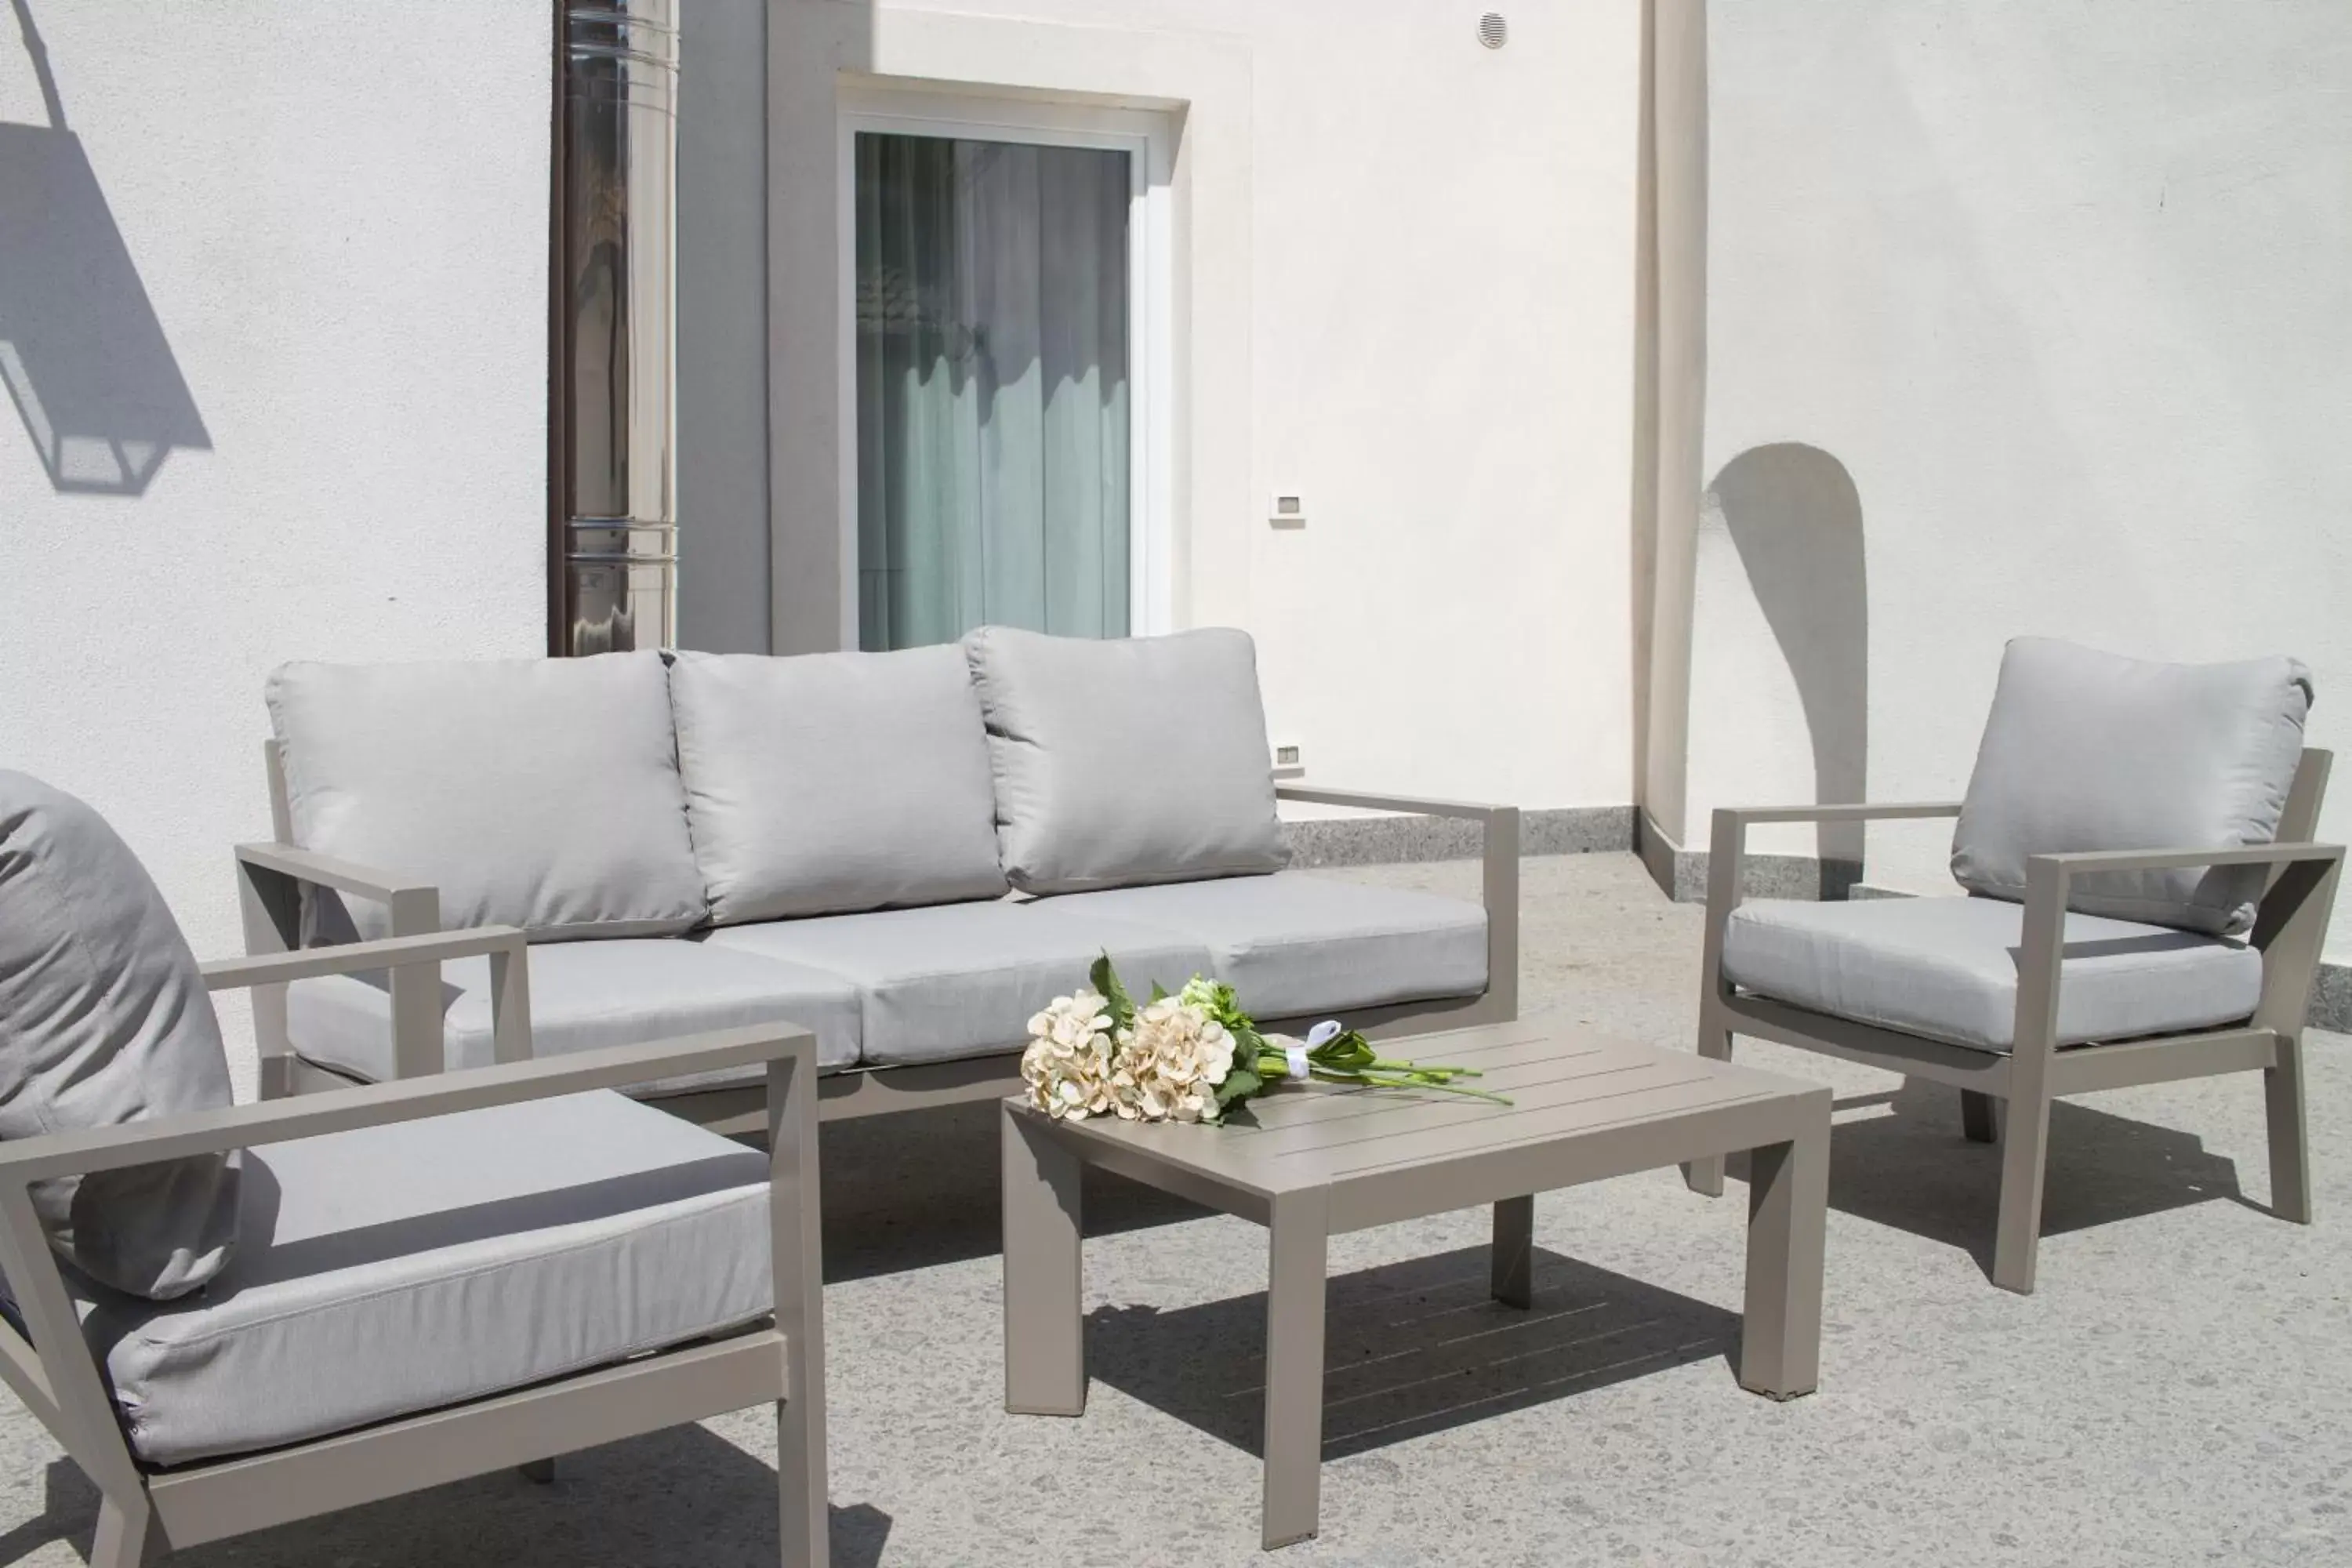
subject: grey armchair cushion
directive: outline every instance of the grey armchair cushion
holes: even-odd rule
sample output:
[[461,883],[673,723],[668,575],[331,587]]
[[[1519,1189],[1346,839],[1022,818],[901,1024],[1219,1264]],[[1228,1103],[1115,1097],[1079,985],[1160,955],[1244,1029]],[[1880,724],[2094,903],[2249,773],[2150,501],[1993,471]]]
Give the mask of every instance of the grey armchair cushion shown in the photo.
[[[821,1069],[838,1069],[857,1060],[860,1000],[855,986],[818,971],[678,939],[625,939],[534,945],[529,953],[533,1055],[548,1057],[743,1026],[778,1022],[796,1023],[816,1034]],[[387,978],[382,975],[331,976],[297,982],[289,988],[289,1034],[298,1053],[311,1061],[373,1082],[394,1077]],[[494,1061],[488,958],[473,958],[442,964],[446,1066],[452,1069],[488,1066]],[[740,1071],[652,1083],[630,1090],[640,1097],[765,1078],[763,1066]]]
[[[231,1103],[230,1081],[218,1025],[197,964],[155,886],[121,838],[88,805],[23,773],[0,771],[0,1140],[15,1140],[216,1109]],[[238,1156],[200,1156],[36,1184],[31,1194],[53,1248],[88,1275],[118,1289],[161,1300],[183,1295],[214,1278],[230,1259],[236,1239]]]
[[1286,870],[1270,876],[1238,877],[1067,895],[1028,907],[1092,920],[1104,917],[1171,931],[1206,946],[1216,977],[1236,987],[1244,1007],[1262,1018],[1358,1009],[1402,1002],[1474,996],[1485,992],[1487,977],[1486,916],[1481,905],[1409,889],[1384,888]]
[[[704,891],[689,840],[670,716],[667,670],[658,654],[642,653],[577,658],[341,666],[297,662],[274,672],[267,693],[274,727],[284,750],[294,841],[307,848],[438,887],[444,925],[517,924],[538,937],[656,935],[686,930],[704,918]],[[353,899],[336,934],[388,935],[383,909]]]
[[134,1451],[149,1464],[172,1464],[288,1445],[574,1373],[753,1321],[771,1308],[767,1159],[674,1117],[609,1093],[590,1093],[367,1129],[249,1150],[240,1252],[212,1289],[183,1304],[157,1308],[70,1280],[83,1299],[86,1334],[106,1363]]
[[[1722,962],[1725,977],[1745,989],[1812,1011],[1981,1049],[2007,1052],[2013,1044],[2022,905],[1996,899],[1937,897],[1836,902],[1753,900],[1736,907],[1727,925]],[[2107,1041],[2225,1025],[2249,1017],[2260,998],[2262,954],[2239,942],[2087,914],[2068,913],[2059,990],[2058,1044]]]
[[695,855],[708,890],[711,919],[719,923],[997,897],[1007,886],[999,868],[986,731],[961,648],[940,645],[889,653],[845,653],[784,658],[680,654],[671,674],[677,737]]
[[712,931],[704,944],[824,970],[856,984],[863,994],[863,1064],[885,1067],[989,1054],[1025,1045],[1027,1021],[1053,998],[1082,987],[1096,956],[1108,949],[1122,974],[1141,994],[1156,978],[1172,991],[1193,973],[1209,972],[1209,956],[1200,942],[1118,921],[1008,901],[991,901],[727,927]]
[[[2298,763],[2312,693],[2309,673],[2300,662],[2283,657],[2208,665],[2152,664],[2043,638],[2019,638],[2010,643],[1954,839],[1952,870],[1964,888],[1998,898],[2023,898],[2026,858],[2043,853],[2240,846],[2272,842]],[[2217,934],[2250,929],[2265,869],[2249,867],[2109,874],[2076,879],[2068,903],[2075,910]]]
[[989,732],[1002,863],[1013,887],[1041,894],[1280,869],[1287,858],[1277,822],[1269,752],[1251,639],[1237,629],[1211,628],[1157,637],[1104,640],[1053,637],[992,626],[971,633],[965,642]]

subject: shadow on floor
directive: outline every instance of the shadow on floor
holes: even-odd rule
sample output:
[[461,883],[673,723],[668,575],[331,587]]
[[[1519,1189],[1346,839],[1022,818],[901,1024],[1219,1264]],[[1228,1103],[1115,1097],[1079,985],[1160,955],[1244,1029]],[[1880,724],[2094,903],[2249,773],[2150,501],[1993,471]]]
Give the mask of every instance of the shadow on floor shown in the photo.
[[[1909,1079],[1896,1091],[1843,1099],[1832,1148],[1829,1204],[1841,1212],[1967,1251],[1990,1278],[2000,1169],[2000,1145],[1964,1140],[1957,1089]],[[2044,1237],[2139,1218],[2216,1199],[2245,1203],[2233,1161],[2207,1152],[2199,1136],[2061,1100],[2053,1106],[2044,1205]],[[1882,1106],[1886,1113],[1853,1118],[1854,1110]]]
[[[310,1564],[467,1563],[577,1568],[773,1568],[778,1562],[776,1473],[772,1466],[700,1426],[688,1426],[563,1458],[555,1482],[542,1487],[509,1470],[170,1554],[172,1568],[285,1568]],[[50,1542],[63,1541],[88,1559],[100,1501],[98,1490],[69,1460],[58,1459],[46,1471],[44,1511],[0,1538],[0,1565],[16,1563]],[[831,1551],[835,1568],[877,1568],[890,1532],[891,1518],[868,1504],[831,1508]]]
[[[1328,1288],[1324,1458],[1349,1456],[1694,1362],[1729,1358],[1736,1351],[1740,1320],[1736,1313],[1540,1249],[1535,1254],[1535,1305],[1524,1311],[1500,1305],[1488,1293],[1488,1251],[1483,1246],[1332,1278]],[[1098,1308],[1087,1320],[1087,1354],[1091,1376],[1248,1453],[1261,1456],[1265,1296],[1260,1292],[1166,1312],[1150,1307]],[[1727,1369],[1723,1374],[1727,1397],[1739,1394]]]
[[[994,1256],[1001,1250],[999,1104],[992,1101],[825,1123],[821,1150],[826,1280],[835,1283]],[[1209,1212],[1185,1201],[1098,1171],[1088,1170],[1084,1195],[1087,1233],[1095,1237],[1197,1218]]]

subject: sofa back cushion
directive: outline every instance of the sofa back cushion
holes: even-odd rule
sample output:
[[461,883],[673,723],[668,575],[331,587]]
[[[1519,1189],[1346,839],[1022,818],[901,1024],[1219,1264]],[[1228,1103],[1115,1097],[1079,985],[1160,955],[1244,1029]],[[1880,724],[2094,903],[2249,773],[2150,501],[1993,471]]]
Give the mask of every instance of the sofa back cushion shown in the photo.
[[[2300,757],[2313,688],[2305,667],[2284,656],[2202,666],[2140,661],[2042,637],[2010,642],[1954,840],[1951,869],[1971,891],[2017,901],[2024,896],[2026,858],[2032,854],[2252,845],[2273,840]],[[2262,867],[2101,874],[2073,880],[2068,907],[2084,912],[2224,935],[2249,930],[2266,876]]]
[[1163,637],[1109,640],[1055,637],[991,626],[970,634],[965,644],[986,723],[993,775],[1000,856],[1009,881],[1023,891],[1043,894],[1278,870],[1288,860],[1276,817],[1269,751],[1251,639],[1238,629],[1208,628]]
[[[706,909],[688,830],[662,657],[647,651],[578,658],[343,666],[290,663],[272,674],[267,699],[283,751],[292,835],[302,847],[437,886],[444,926],[513,923],[539,939],[673,934],[700,922]],[[344,912],[357,935],[387,934],[385,911],[353,899]]]
[[[224,1108],[231,1103],[230,1081],[219,1027],[197,964],[155,886],[128,847],[87,805],[22,773],[0,771],[0,1140],[15,1140]],[[115,1289],[159,1300],[187,1294],[217,1274],[229,1259],[237,1236],[239,1155],[209,1154],[36,1184],[32,1200],[54,1248],[89,1277]]]
[[1007,888],[998,862],[986,734],[962,651],[950,645],[883,653],[845,653],[785,657],[680,655],[672,670],[673,707],[693,846],[715,923],[729,923],[999,897]]

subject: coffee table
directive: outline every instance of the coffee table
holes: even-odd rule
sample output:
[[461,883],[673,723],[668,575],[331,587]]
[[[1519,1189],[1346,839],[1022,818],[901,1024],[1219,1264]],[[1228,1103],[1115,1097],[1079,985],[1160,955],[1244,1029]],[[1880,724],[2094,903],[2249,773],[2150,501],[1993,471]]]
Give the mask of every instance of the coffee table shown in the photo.
[[1078,1416],[1085,1405],[1080,1175],[1088,1163],[1266,1226],[1270,1234],[1261,1542],[1270,1550],[1316,1534],[1319,1510],[1327,1239],[1331,1235],[1492,1203],[1492,1294],[1509,1306],[1531,1305],[1533,1193],[1748,1150],[1750,1176],[1745,1307],[1738,1383],[1777,1400],[1811,1393],[1817,1383],[1832,1092],[1826,1086],[1560,1026],[1513,1023],[1396,1042],[1397,1055],[1481,1068],[1481,1086],[1511,1099],[1510,1107],[1437,1094],[1311,1085],[1282,1088],[1223,1127],[1054,1121],[1016,1097],[1003,1106],[1005,1407],[1014,1414]]

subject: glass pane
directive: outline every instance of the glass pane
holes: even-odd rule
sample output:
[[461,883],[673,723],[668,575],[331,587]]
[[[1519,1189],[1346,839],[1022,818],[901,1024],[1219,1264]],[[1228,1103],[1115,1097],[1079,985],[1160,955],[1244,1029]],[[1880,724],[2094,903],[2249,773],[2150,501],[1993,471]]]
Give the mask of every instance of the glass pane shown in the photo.
[[856,285],[859,627],[861,647],[877,650],[949,641],[983,622],[1069,635],[1119,637],[1129,633],[1129,529],[1128,226],[1130,175],[1124,152],[861,132],[856,138]]

